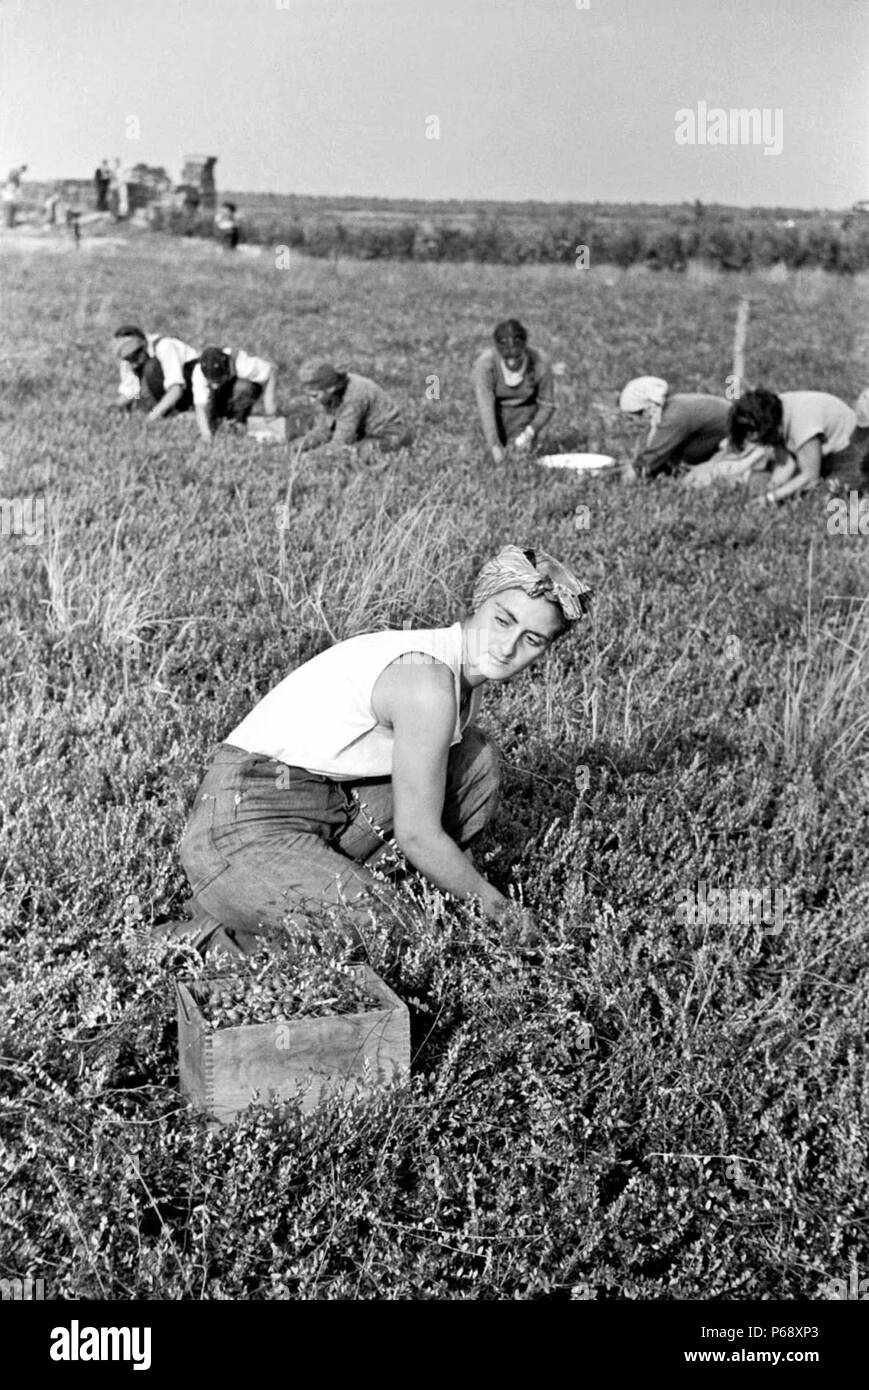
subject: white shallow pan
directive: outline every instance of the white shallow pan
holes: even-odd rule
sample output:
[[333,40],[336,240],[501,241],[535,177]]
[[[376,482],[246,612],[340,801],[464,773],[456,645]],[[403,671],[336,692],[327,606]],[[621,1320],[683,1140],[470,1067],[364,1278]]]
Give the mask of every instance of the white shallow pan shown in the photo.
[[565,453],[541,456],[538,461],[543,466],[549,468],[562,468],[584,473],[609,471],[616,467],[616,459],[610,455],[586,453]]

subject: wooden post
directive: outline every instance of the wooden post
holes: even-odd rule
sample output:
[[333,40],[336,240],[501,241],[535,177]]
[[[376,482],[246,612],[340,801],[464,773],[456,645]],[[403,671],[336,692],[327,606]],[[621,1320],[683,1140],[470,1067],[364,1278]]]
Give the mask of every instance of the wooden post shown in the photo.
[[741,395],[745,388],[745,347],[749,314],[749,298],[742,296],[739,302],[734,335],[733,356],[733,375],[737,389],[737,395]]

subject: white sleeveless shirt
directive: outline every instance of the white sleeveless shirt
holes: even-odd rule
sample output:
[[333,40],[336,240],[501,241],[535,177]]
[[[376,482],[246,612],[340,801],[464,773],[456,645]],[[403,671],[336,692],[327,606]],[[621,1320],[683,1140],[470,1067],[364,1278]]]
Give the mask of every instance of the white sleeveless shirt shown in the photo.
[[412,664],[433,659],[446,665],[453,673],[457,716],[450,747],[460,742],[463,729],[478,714],[481,689],[475,686],[463,716],[461,683],[462,627],[459,622],[448,628],[425,630],[390,630],[357,636],[339,643],[299,667],[272,689],[227,737],[226,742],[253,754],[260,754],[338,780],[392,776],[393,730],[379,723],[371,705],[375,682],[388,665],[402,657]]

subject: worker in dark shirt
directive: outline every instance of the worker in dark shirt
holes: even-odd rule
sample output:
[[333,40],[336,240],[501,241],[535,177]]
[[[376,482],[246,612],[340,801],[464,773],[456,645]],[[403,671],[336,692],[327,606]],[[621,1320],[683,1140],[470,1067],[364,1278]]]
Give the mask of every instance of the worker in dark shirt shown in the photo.
[[518,320],[510,319],[497,324],[493,336],[494,346],[486,348],[475,361],[472,377],[479,417],[488,450],[496,463],[503,462],[508,446],[523,451],[532,449],[539,440],[555,411],[554,384],[550,363],[543,353],[528,346],[528,332]]
[[352,449],[365,461],[378,452],[389,453],[409,445],[414,437],[405,424],[399,408],[384,389],[369,378],[337,368],[330,362],[314,359],[303,364],[298,375],[304,391],[317,413],[316,418],[297,446],[303,451],[318,449]]
[[727,437],[730,404],[726,399],[704,394],[670,394],[667,382],[657,377],[640,377],[629,382],[622,391],[619,403],[621,411],[651,426],[645,445],[631,462],[634,476],[647,480],[662,473],[675,473],[705,461],[718,453]]

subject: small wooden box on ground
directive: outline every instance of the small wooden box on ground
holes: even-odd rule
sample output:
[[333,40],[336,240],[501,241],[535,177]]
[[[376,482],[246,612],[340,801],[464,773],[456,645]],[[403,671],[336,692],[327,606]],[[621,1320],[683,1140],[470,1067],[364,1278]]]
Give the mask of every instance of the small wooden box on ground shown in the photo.
[[215,1029],[210,1026],[188,987],[176,980],[180,1092],[221,1124],[232,1120],[256,1099],[299,1098],[304,1112],[313,1109],[323,1093],[344,1096],[368,1089],[371,1083],[407,1076],[410,1066],[409,1014],[406,1006],[366,963],[354,966],[359,982],[379,1004],[367,1011]]
[[263,443],[281,443],[286,442],[287,435],[286,418],[282,417],[250,416],[247,422],[247,436]]

